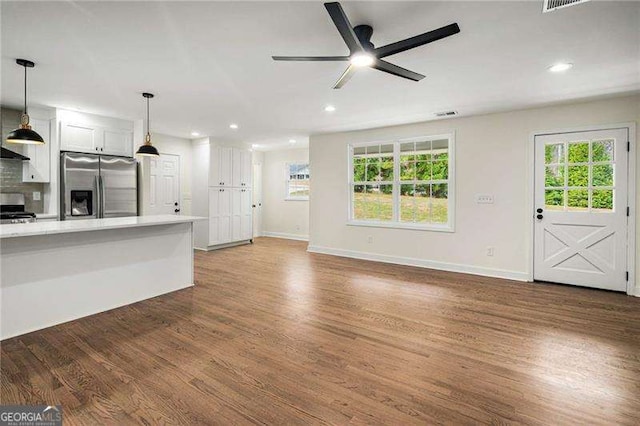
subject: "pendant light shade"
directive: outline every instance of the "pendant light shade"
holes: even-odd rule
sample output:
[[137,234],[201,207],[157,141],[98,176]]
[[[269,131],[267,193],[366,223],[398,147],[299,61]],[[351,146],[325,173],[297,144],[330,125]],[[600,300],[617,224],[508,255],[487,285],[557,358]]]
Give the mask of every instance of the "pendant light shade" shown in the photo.
[[10,132],[5,142],[20,144],[43,144],[45,143],[42,137],[36,132],[32,130],[29,123],[30,121],[27,111],[27,68],[32,68],[35,66],[34,62],[23,59],[17,59],[16,62],[19,65],[24,67],[24,109],[22,114],[20,127]]
[[154,95],[150,93],[142,93],[143,97],[146,98],[147,104],[147,131],[145,136],[145,140],[144,144],[140,146],[135,155],[144,156],[159,156],[159,152],[151,143],[150,127],[149,110],[149,99],[154,97]]

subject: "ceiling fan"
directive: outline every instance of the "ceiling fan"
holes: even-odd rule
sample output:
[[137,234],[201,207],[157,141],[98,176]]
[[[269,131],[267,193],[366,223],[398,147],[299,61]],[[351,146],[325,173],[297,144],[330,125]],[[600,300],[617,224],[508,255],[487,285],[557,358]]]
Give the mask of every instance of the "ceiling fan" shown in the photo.
[[353,28],[339,2],[331,2],[324,5],[350,51],[349,56],[271,56],[275,61],[350,61],[349,65],[332,88],[339,89],[351,78],[359,67],[369,67],[401,77],[415,81],[422,80],[425,76],[393,64],[382,59],[382,58],[427,44],[461,32],[459,26],[455,23],[409,38],[376,48],[370,40],[374,29],[368,25],[359,25]]

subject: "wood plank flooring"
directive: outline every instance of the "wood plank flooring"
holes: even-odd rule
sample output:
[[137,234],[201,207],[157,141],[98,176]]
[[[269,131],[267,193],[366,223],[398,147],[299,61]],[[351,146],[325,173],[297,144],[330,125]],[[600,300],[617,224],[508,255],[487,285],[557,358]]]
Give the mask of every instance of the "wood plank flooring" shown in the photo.
[[1,404],[62,404],[66,424],[365,424],[640,424],[640,299],[609,292],[554,285],[524,283],[305,253],[306,243],[259,237],[255,244],[207,253],[196,252],[196,287],[1,342]]

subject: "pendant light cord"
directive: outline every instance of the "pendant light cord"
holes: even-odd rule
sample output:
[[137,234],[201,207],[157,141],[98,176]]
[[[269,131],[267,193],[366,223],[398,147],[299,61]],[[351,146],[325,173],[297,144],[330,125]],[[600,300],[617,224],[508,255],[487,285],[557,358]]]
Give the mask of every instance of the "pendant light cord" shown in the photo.
[[27,114],[27,67],[25,64],[24,69],[24,113]]
[[147,102],[147,134],[150,134],[150,125],[149,102],[149,97],[146,98]]

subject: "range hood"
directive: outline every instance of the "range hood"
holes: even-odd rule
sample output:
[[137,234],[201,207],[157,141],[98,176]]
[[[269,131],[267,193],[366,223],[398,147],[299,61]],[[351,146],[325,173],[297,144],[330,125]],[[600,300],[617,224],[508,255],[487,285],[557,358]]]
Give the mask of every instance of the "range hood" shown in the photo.
[[2,146],[1,151],[0,159],[26,161],[30,160],[30,158],[18,153],[12,151],[3,147]]

